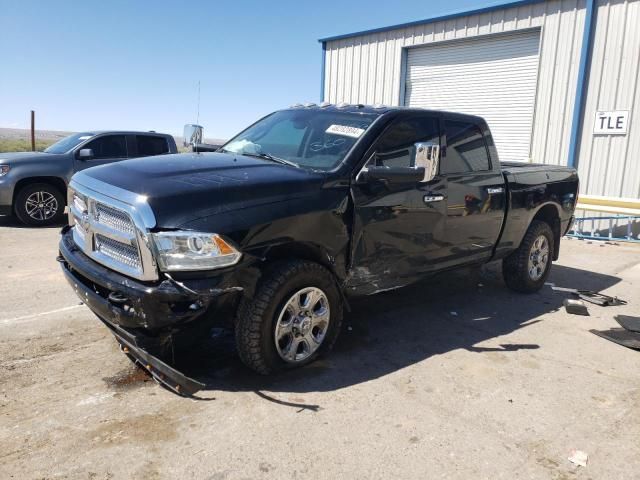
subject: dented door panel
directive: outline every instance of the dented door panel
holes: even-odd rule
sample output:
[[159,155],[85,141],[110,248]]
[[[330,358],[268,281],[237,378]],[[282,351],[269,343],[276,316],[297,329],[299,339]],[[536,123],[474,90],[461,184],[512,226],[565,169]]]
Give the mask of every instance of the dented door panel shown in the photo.
[[445,225],[446,211],[445,201],[425,202],[425,196],[444,195],[445,187],[443,182],[437,181],[427,184],[408,184],[388,186],[382,185],[354,185],[352,193],[355,206],[354,213],[355,217],[351,269],[346,281],[348,292],[354,294],[369,294],[399,287],[410,283],[425,273],[437,269],[442,249],[446,247]]

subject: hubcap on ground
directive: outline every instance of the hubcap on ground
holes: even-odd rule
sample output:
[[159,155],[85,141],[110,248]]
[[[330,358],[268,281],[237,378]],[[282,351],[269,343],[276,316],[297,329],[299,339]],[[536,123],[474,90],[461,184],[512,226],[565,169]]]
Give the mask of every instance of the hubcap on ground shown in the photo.
[[530,251],[528,263],[528,269],[529,277],[534,281],[538,281],[545,274],[549,259],[549,243],[545,235],[539,235],[533,243]]
[[308,287],[300,290],[292,295],[282,308],[275,326],[275,343],[278,353],[283,360],[289,363],[298,363],[304,361],[320,347],[326,335],[330,320],[330,310],[327,296],[323,291],[315,287]]
[[44,191],[39,191],[31,194],[26,200],[25,205],[26,213],[33,219],[41,221],[53,218],[57,212],[58,208],[58,203],[55,197],[51,193]]

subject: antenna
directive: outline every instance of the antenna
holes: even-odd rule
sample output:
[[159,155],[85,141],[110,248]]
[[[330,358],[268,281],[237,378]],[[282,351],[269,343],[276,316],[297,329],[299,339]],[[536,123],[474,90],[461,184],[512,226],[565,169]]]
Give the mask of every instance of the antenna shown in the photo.
[[199,120],[200,102],[200,79],[198,82],[198,87],[197,106],[197,119],[196,124],[200,125],[199,124]]

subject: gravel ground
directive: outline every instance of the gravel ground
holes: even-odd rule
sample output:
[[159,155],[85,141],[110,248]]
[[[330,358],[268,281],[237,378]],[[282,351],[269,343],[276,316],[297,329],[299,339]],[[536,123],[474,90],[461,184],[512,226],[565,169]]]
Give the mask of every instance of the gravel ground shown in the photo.
[[[561,308],[564,295],[545,287],[539,294],[525,296],[506,291],[495,264],[480,273],[466,271],[444,275],[404,289],[356,301],[333,354],[305,368],[269,379],[255,376],[239,363],[228,334],[209,341],[186,367],[210,386],[198,400],[181,398],[159,387],[123,357],[109,333],[67,287],[56,262],[58,229],[26,229],[0,217],[0,286],[2,305],[0,321],[0,477],[20,479],[172,479],[309,478],[426,479],[637,479],[640,468],[640,354],[595,336],[588,331],[616,326],[613,314],[639,315],[640,246],[563,240],[561,259],[554,267],[550,280],[559,286],[602,290],[629,300],[627,307],[590,307],[591,317],[570,316]],[[566,459],[574,448],[589,453],[587,467],[577,467]]]

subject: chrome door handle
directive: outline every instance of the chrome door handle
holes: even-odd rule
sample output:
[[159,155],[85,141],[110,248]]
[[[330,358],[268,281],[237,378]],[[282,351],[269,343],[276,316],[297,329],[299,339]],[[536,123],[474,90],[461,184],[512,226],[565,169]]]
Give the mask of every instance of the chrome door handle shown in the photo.
[[425,195],[423,198],[424,203],[430,203],[442,201],[444,200],[444,196],[442,195]]

